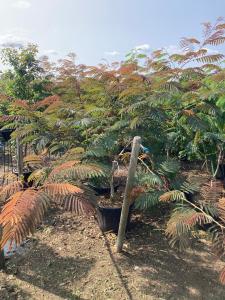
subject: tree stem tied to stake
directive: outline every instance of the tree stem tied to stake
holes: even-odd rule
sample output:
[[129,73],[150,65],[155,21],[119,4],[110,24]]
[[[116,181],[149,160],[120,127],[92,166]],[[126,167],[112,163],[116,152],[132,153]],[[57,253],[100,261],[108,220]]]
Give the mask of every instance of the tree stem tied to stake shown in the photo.
[[214,179],[215,178],[218,172],[220,165],[221,162],[223,158],[223,152],[222,147],[219,147],[219,155],[218,156],[216,169],[213,175]]
[[125,191],[124,197],[121,214],[119,228],[117,240],[116,249],[117,252],[121,252],[122,250],[125,234],[126,229],[129,210],[130,204],[130,196],[132,189],[137,165],[138,157],[140,149],[141,141],[141,137],[137,136],[133,138],[133,142],[131,156],[129,165],[128,174]]
[[113,199],[115,194],[114,185],[114,174],[116,170],[117,168],[118,170],[118,162],[115,160],[113,160],[112,165],[111,177],[110,184],[110,198]]
[[17,165],[18,177],[22,176],[23,174],[23,149],[19,139],[18,137],[16,141],[17,147]]

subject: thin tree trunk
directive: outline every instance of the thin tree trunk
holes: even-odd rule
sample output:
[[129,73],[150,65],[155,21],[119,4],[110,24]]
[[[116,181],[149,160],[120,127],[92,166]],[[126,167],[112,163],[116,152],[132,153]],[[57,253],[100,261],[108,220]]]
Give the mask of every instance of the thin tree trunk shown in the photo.
[[5,157],[6,153],[5,152],[5,144],[4,142],[3,149],[3,171],[4,175],[3,173],[2,185],[4,185],[5,181],[5,170],[6,172],[5,165],[6,162]]
[[17,165],[18,177],[22,176],[23,174],[23,148],[21,144],[20,145],[20,141],[18,137],[16,141],[17,147]]
[[218,172],[221,160],[222,160],[222,149],[220,148],[218,157],[216,169],[213,175],[213,178],[215,178]]
[[117,252],[121,252],[122,250],[125,234],[127,224],[127,220],[129,211],[130,203],[130,196],[133,185],[134,178],[137,165],[138,157],[140,149],[141,139],[141,137],[137,136],[133,138],[133,142],[132,149],[129,167],[128,171],[128,175],[126,185],[124,199],[122,207],[118,235],[117,239],[116,250]]
[[110,198],[113,199],[115,195],[114,184],[114,174],[118,166],[118,162],[114,160],[112,163],[111,177],[110,184]]

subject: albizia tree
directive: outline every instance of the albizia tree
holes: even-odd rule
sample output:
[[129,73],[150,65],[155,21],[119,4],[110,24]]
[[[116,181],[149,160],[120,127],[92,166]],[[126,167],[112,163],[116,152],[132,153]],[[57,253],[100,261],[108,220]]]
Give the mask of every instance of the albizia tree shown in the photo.
[[[183,38],[180,43],[180,52],[171,54],[164,49],[157,50],[148,56],[135,50],[130,52],[125,61],[108,65],[88,66],[76,64],[75,56],[71,54],[47,72],[53,73],[51,96],[37,102],[24,99],[10,99],[8,106],[4,111],[9,115],[2,118],[7,127],[17,128],[12,135],[13,139],[19,138],[22,143],[28,145],[38,156],[26,160],[30,163],[40,164],[30,177],[36,184],[28,190],[20,181],[2,189],[1,194],[6,203],[0,215],[0,223],[3,228],[2,248],[9,239],[19,243],[31,232],[42,218],[47,206],[54,202],[76,211],[92,209],[82,181],[92,177],[104,176],[99,163],[109,162],[128,145],[134,135],[141,135],[144,146],[150,150],[151,155],[144,163],[146,171],[139,183],[144,186],[145,192],[137,202],[139,208],[146,209],[160,202],[174,202],[175,209],[170,218],[166,232],[171,239],[173,245],[180,245],[186,247],[188,238],[199,228],[208,228],[218,255],[222,257],[225,253],[224,242],[224,213],[225,209],[223,188],[221,183],[216,180],[220,166],[224,161],[225,125],[225,105],[224,99],[225,85],[224,54],[209,49],[222,45],[225,41],[225,25],[220,18],[215,24],[205,23],[203,27],[203,39]],[[212,181],[201,190],[201,195],[191,201],[186,197],[189,192],[196,192],[194,188],[181,181],[173,158],[202,161],[212,172]],[[44,167],[38,155],[46,155],[56,159],[63,155],[64,159],[58,166],[53,162],[46,162]],[[225,282],[225,270],[221,275],[221,282]],[[81,151],[82,159],[77,156],[77,152]]]

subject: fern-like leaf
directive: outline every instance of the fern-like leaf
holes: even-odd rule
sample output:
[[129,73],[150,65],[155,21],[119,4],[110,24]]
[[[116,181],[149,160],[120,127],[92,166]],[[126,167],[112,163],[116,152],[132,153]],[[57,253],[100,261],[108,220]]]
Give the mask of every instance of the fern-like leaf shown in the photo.
[[162,202],[163,202],[180,201],[186,198],[185,197],[185,196],[183,192],[178,190],[174,190],[166,192],[161,195],[159,200]]
[[153,192],[149,192],[141,194],[136,200],[135,203],[135,208],[142,210],[146,210],[158,204],[159,203],[159,199],[162,193],[161,191],[151,191]]
[[43,157],[39,155],[31,154],[33,155],[29,155],[25,157],[24,158],[24,164],[28,166],[37,167],[42,166],[44,162],[43,159]]
[[181,184],[180,189],[181,191],[188,194],[193,194],[197,192],[199,192],[200,187],[199,186],[197,183],[186,181],[185,181]]
[[53,179],[54,181],[61,180],[77,180],[92,179],[90,178],[105,176],[105,174],[101,167],[97,166],[99,165],[91,164],[76,164],[73,166],[71,166],[67,168],[63,168],[63,170],[57,171],[57,176],[54,176]]
[[224,60],[224,55],[222,54],[210,54],[212,55],[208,55],[200,57],[199,56],[196,60],[199,62],[206,63],[213,63],[221,61],[223,58]]
[[43,191],[53,198],[59,196],[65,196],[70,194],[79,193],[83,193],[83,189],[82,191],[80,188],[68,183],[48,183],[43,186]]
[[167,160],[164,162],[160,164],[162,165],[160,165],[158,173],[167,177],[168,175],[168,177],[172,175],[175,175],[178,171],[180,167],[179,162],[175,160]]
[[152,187],[156,186],[161,187],[163,183],[162,179],[156,174],[152,173],[142,173],[138,174],[138,182],[143,185],[146,185]]
[[67,210],[73,212],[77,214],[86,214],[90,215],[91,214],[93,215],[95,211],[95,206],[98,204],[94,201],[96,197],[92,194],[86,192],[82,189],[78,187],[68,183],[53,183],[51,184],[45,184],[43,187],[44,192],[51,198],[51,202],[55,203],[62,206]]
[[196,211],[193,209],[183,205],[177,207],[172,214],[167,224],[166,233],[167,236],[169,237],[171,246],[177,246],[181,249],[186,249],[189,245],[191,233],[191,230],[193,226],[192,222],[189,221],[196,215]]
[[22,190],[23,188],[23,182],[21,181],[15,181],[3,187],[0,192],[0,200],[4,202],[5,201],[15,193]]
[[47,168],[43,168],[35,170],[34,170],[28,178],[28,182],[32,182],[37,186],[44,183],[44,182],[47,178],[49,173],[49,168],[45,167]]
[[53,169],[49,175],[49,178],[53,177],[58,174],[73,167],[77,164],[81,162],[80,161],[72,160],[71,161],[67,161],[57,166]]
[[11,196],[9,200],[5,206],[4,206],[0,215],[0,224],[2,227],[2,235],[0,248],[3,249],[5,245],[9,240],[12,245],[14,241],[16,245],[20,245],[23,240],[30,234],[32,233],[39,222],[41,221],[49,203],[49,199],[45,193],[41,193],[33,189],[29,189],[27,190],[18,192]]
[[92,203],[83,192],[77,192],[79,193],[75,193],[67,195],[61,198],[60,203],[61,206],[66,210],[74,213],[78,215],[94,215],[96,206],[94,205],[93,200],[94,195],[92,195]]

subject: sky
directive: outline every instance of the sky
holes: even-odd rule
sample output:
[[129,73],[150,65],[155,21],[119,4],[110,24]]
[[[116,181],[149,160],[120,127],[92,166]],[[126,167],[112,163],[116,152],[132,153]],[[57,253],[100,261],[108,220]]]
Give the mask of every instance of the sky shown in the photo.
[[104,60],[109,62],[122,59],[132,49],[137,48],[147,52],[164,47],[172,52],[176,50],[180,38],[184,36],[191,37],[201,37],[201,23],[208,21],[214,22],[220,16],[225,17],[225,0],[127,0],[0,0],[0,47],[11,46],[15,47],[30,42],[39,44],[40,54],[49,55],[53,61],[63,57],[70,52],[76,52],[79,62],[91,65],[100,63]]

